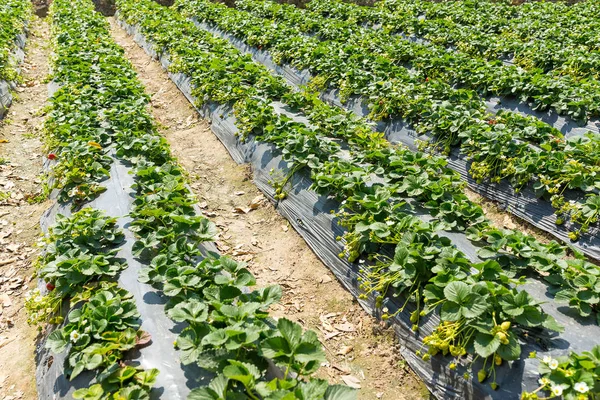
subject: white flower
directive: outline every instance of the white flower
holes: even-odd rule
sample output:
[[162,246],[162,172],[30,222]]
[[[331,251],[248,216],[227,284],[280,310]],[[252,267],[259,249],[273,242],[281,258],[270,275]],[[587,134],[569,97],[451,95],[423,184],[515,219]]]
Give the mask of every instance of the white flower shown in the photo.
[[541,377],[538,381],[540,385],[545,386],[549,384],[550,382],[550,380],[548,378],[544,377],[542,379]]
[[75,331],[75,330],[71,332],[70,337],[71,342],[75,342],[79,339],[80,335],[77,331]]
[[552,361],[552,357],[550,356],[544,356],[542,361],[546,364],[548,364]]
[[576,382],[574,386],[574,390],[580,393],[586,393],[590,390],[589,389],[588,385],[584,382]]
[[557,368],[559,364],[558,360],[552,359],[549,363],[548,365],[551,370],[553,370]]
[[562,386],[553,386],[551,389],[552,395],[555,396],[561,396],[563,392],[563,390]]

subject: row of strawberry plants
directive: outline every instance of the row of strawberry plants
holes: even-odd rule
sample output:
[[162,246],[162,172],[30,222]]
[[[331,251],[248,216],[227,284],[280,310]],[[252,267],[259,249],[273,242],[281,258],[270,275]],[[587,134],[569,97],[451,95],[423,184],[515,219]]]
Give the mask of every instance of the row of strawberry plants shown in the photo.
[[11,61],[11,54],[15,48],[15,41],[18,35],[24,33],[25,25],[31,15],[31,5],[29,1],[23,0],[7,0],[0,4],[0,81],[14,81],[17,77],[17,73]]
[[389,0],[380,2],[374,7],[359,7],[351,3],[318,1],[308,4],[311,10],[344,19],[349,18],[360,24],[374,24],[390,31],[423,38],[434,44],[453,48],[471,56],[482,57],[488,60],[509,59],[515,64],[529,71],[534,70],[544,73],[551,72],[556,75],[569,75],[577,79],[600,78],[600,36],[594,28],[600,26],[595,16],[600,11],[596,2],[584,1],[572,6],[557,2],[544,2],[526,3],[517,7],[501,2],[413,2]]
[[[567,140],[556,130],[534,118],[508,112],[490,115],[474,93],[464,90],[456,90],[439,80],[414,78],[410,73],[385,58],[386,51],[371,55],[367,49],[377,46],[372,42],[362,42],[363,36],[357,37],[358,43],[341,45],[336,41],[323,41],[303,34],[299,18],[311,27],[312,31],[327,32],[328,24],[320,25],[319,19],[307,18],[304,11],[297,10],[292,6],[265,1],[241,0],[237,2],[238,7],[248,12],[233,9],[205,0],[180,3],[180,8],[189,15],[215,23],[221,28],[240,37],[250,45],[268,49],[276,62],[290,61],[293,65],[312,71],[319,86],[330,85],[341,89],[342,99],[354,93],[369,98],[372,114],[401,115],[413,123],[418,132],[435,136],[434,148],[449,152],[451,147],[458,144],[473,161],[468,172],[479,181],[489,178],[493,181],[508,180],[518,189],[532,181],[540,196],[549,197],[557,211],[557,223],[571,222],[577,224],[570,236],[574,241],[600,218],[600,196],[592,195],[580,202],[567,202],[563,193],[568,189],[578,189],[585,192],[598,190],[599,185],[596,150],[600,142],[597,136],[590,133],[584,137]],[[380,36],[378,43],[385,47],[386,39]],[[264,14],[276,20],[264,20]]]
[[[44,238],[43,254],[39,259],[36,274],[46,285],[46,294],[36,290],[26,302],[30,324],[48,323],[60,326],[47,336],[46,347],[55,353],[68,352],[63,368],[70,381],[85,371],[93,372],[95,382],[90,387],[74,390],[73,398],[98,399],[148,399],[159,372],[156,368],[145,370],[126,362],[126,353],[149,343],[149,335],[141,329],[140,315],[132,294],[117,286],[116,278],[128,265],[116,255],[125,236],[117,226],[117,219],[106,216],[100,211],[92,208],[84,208],[69,217],[58,215]],[[101,181],[106,178],[113,160],[108,153],[114,131],[122,129],[119,119],[131,116],[124,112],[126,104],[134,104],[143,92],[127,81],[127,75],[117,75],[120,65],[114,62],[122,53],[111,41],[102,16],[95,13],[93,3],[84,1],[63,1],[54,1],[52,7],[54,58],[52,80],[58,88],[51,98],[45,128],[48,147],[54,150],[48,156],[52,164],[50,174],[59,192],[58,200],[63,203],[73,202],[73,208],[78,208],[104,190]],[[70,310],[64,320],[65,306]]]
[[[552,318],[543,312],[536,301],[526,293],[516,291],[511,284],[522,282],[518,258],[509,253],[499,259],[474,264],[447,239],[436,234],[440,225],[426,223],[413,215],[405,207],[397,185],[384,177],[383,184],[372,179],[373,174],[384,175],[383,167],[367,165],[371,160],[386,159],[395,149],[383,148],[362,155],[364,164],[358,165],[355,159],[339,158],[339,147],[327,139],[339,126],[344,127],[344,114],[337,113],[336,125],[326,126],[318,123],[313,112],[319,100],[293,94],[263,68],[238,52],[227,42],[199,29],[176,13],[153,3],[122,0],[118,3],[119,17],[138,28],[159,54],[166,54],[173,61],[168,70],[190,75],[199,107],[207,101],[232,104],[241,136],[251,135],[259,140],[274,144],[289,163],[292,172],[307,168],[315,182],[314,188],[324,193],[337,193],[345,208],[339,215],[350,230],[346,238],[357,237],[348,244],[358,252],[363,252],[380,261],[370,270],[382,284],[377,290],[380,307],[389,288],[395,295],[403,294],[419,307],[410,317],[417,331],[421,317],[434,312],[441,317],[440,329],[447,333],[442,339],[436,332],[428,339],[430,355],[439,352],[459,357],[469,352],[478,358],[502,360],[519,359],[520,347],[515,333],[543,327],[560,330]],[[275,112],[270,102],[277,99],[305,107],[311,123],[317,128],[311,129]],[[394,260],[384,257],[377,248],[392,245],[396,249]],[[483,380],[497,365],[493,363],[477,375]],[[399,168],[407,167],[402,157],[392,158]],[[414,156],[413,161],[425,163],[432,158],[421,155],[421,160]],[[281,187],[277,187],[278,199],[286,198]],[[515,242],[508,245],[517,247],[517,234],[513,232]],[[560,246],[550,246],[555,251],[561,252]],[[497,231],[498,238],[506,233]]]
[[[191,391],[190,398],[229,398],[234,395],[275,399],[285,395],[292,398],[329,399],[354,398],[353,390],[343,386],[329,386],[324,380],[300,380],[316,372],[325,356],[315,332],[302,332],[301,326],[283,318],[276,323],[268,318],[267,307],[281,297],[281,288],[273,287],[248,292],[244,289],[256,281],[247,269],[231,260],[210,255],[198,264],[199,244],[214,238],[215,226],[210,221],[194,212],[195,199],[186,185],[184,174],[170,154],[167,144],[156,130],[147,109],[148,99],[121,49],[112,42],[106,21],[94,12],[91,1],[79,0],[71,11],[65,2],[55,2],[54,7],[57,53],[53,78],[62,87],[55,94],[47,128],[57,149],[50,157],[57,162],[52,171],[59,178],[78,172],[83,179],[69,179],[70,187],[57,180],[61,193],[69,192],[62,199],[82,203],[77,193],[98,168],[96,159],[80,165],[79,170],[71,166],[71,159],[82,156],[73,151],[91,148],[98,157],[109,157],[109,153],[129,162],[136,178],[131,228],[140,238],[133,246],[134,256],[151,258],[142,280],[161,284],[164,293],[172,298],[165,310],[174,321],[189,323],[175,344],[182,350],[182,360],[186,363],[195,362],[217,375],[209,386]],[[72,296],[73,305],[87,300],[83,308],[70,312],[67,325],[51,334],[47,345],[55,351],[62,351],[72,341],[67,371],[73,379],[82,369],[93,369],[106,364],[103,360],[119,361],[122,352],[146,339],[139,329],[135,304],[123,290],[104,284],[97,288]],[[139,388],[126,384],[137,382],[144,390],[148,389],[157,371],[140,372],[131,367],[118,368],[110,366],[97,377],[99,384],[76,392],[75,396],[85,398],[106,398],[117,383],[123,398],[146,398]],[[80,288],[77,271],[68,263],[64,267],[65,276],[57,275],[53,264],[42,260],[40,276],[56,287],[49,295],[31,302],[29,309],[38,309],[35,318],[45,318],[46,304],[53,304],[53,293],[64,293],[63,286]],[[104,221],[97,218],[89,221],[93,230],[87,224],[77,223],[69,230],[60,225],[53,229],[70,238],[87,231],[89,235],[81,238],[81,244],[100,252],[95,240],[104,235],[117,242],[123,236],[112,230],[113,220]],[[84,253],[92,259],[85,259],[83,275],[102,270],[112,277],[125,266],[117,262],[112,252],[101,255]],[[286,372],[282,379],[267,379],[267,360],[272,360]],[[102,181],[110,173],[106,164],[100,176],[93,176],[94,196],[102,191]],[[108,347],[89,340],[91,336],[113,343]],[[103,331],[114,325],[124,332],[112,334]],[[50,247],[57,241],[50,237]]]
[[[344,43],[351,41],[363,45],[367,49],[392,60],[396,64],[409,63],[416,72],[416,77],[441,79],[455,86],[471,89],[483,95],[504,95],[517,97],[534,105],[534,109],[544,110],[553,109],[560,114],[568,116],[576,120],[586,121],[588,117],[598,117],[600,113],[597,102],[600,91],[600,81],[593,79],[577,79],[569,75],[546,74],[538,70],[527,71],[512,65],[505,65],[498,61],[493,62],[458,51],[450,51],[445,47],[429,43],[425,44],[407,40],[403,36],[390,34],[387,30],[375,29],[358,25],[351,19],[338,18],[337,13],[322,15],[311,10],[303,10],[290,5],[282,5],[276,8],[285,10],[285,21],[294,21],[294,25],[308,33],[316,34],[319,38]],[[258,11],[264,13],[268,8],[259,2]]]

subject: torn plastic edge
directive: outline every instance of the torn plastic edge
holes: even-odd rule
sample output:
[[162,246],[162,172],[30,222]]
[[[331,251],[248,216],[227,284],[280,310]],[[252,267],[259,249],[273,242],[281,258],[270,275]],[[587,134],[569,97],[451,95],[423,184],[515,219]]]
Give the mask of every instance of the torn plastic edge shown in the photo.
[[[504,181],[497,183],[477,183],[468,173],[470,163],[458,148],[454,148],[446,159],[450,168],[459,173],[470,189],[486,198],[498,203],[502,209],[546,232],[567,245],[575,248],[594,260],[600,261],[600,226],[593,226],[588,233],[582,234],[578,241],[573,243],[569,237],[570,228],[575,227],[570,223],[556,225],[557,217],[551,202],[537,197],[531,185],[527,186],[517,193],[511,185]],[[311,77],[310,73],[306,70],[300,71],[293,67],[287,65],[281,66],[273,62],[268,51],[260,50],[246,44],[240,39],[210,24],[190,18],[198,27],[210,33],[227,40],[241,52],[251,55],[253,60],[260,63],[285,79],[287,83],[296,88],[307,84]],[[388,122],[381,121],[377,123],[376,130],[385,134],[385,138],[393,144],[401,143],[413,151],[417,150],[416,142],[420,137],[409,124],[400,119],[394,119]],[[352,98],[346,103],[342,103],[338,95],[339,90],[329,90],[320,94],[323,100],[333,105],[353,112],[360,117],[368,116],[369,111],[362,99],[356,97]],[[582,197],[579,191],[570,190],[564,192],[567,200],[580,200]]]
[[[361,275],[360,263],[349,263],[337,256],[344,247],[335,239],[344,232],[328,211],[338,209],[337,202],[308,190],[312,182],[306,174],[298,173],[292,178],[291,189],[285,201],[275,202],[273,189],[269,182],[271,169],[285,170],[287,163],[280,158],[267,154],[276,152],[274,146],[250,140],[241,144],[235,134],[234,118],[230,109],[212,103],[199,109],[195,105],[195,99],[191,94],[190,79],[183,74],[167,72],[171,79],[201,116],[211,120],[211,129],[227,149],[237,163],[250,163],[253,168],[255,184],[276,206],[279,213],[284,216],[323,262],[369,314],[379,318],[379,311],[375,306],[374,295],[365,300],[359,298],[358,279]],[[416,308],[411,304],[401,313],[389,321],[392,326],[401,345],[400,353],[425,382],[430,390],[437,398],[478,399],[484,398],[497,399],[518,398],[523,390],[535,390],[538,386],[538,360],[527,358],[528,352],[535,351],[540,355],[561,353],[566,355],[570,350],[577,351],[588,350],[594,345],[585,346],[585,340],[600,334],[600,328],[589,320],[583,320],[573,313],[559,311],[560,306],[549,302],[541,305],[544,311],[553,316],[568,329],[560,337],[530,337],[530,342],[525,343],[521,340],[522,349],[521,358],[496,370],[499,388],[496,392],[487,384],[478,384],[476,376],[471,376],[470,380],[465,380],[461,374],[467,370],[462,366],[458,366],[456,371],[451,371],[448,366],[453,360],[436,356],[426,363],[415,352],[423,347],[421,340],[415,337],[430,334],[440,321],[435,315],[426,317],[417,336],[411,330],[410,313]],[[117,11],[116,20],[152,58],[157,59],[167,71],[170,63],[167,56],[158,54],[137,28],[121,20]],[[522,288],[537,298],[548,300],[547,286],[539,281],[530,281]],[[470,259],[477,260],[476,249],[465,237],[461,242],[467,248],[461,248]],[[386,298],[385,304],[391,314],[401,307],[402,301]],[[440,232],[441,235],[449,237],[456,243],[461,233]],[[538,343],[541,339],[545,345],[554,345],[553,351],[546,351]],[[481,362],[476,362],[474,369],[481,367]]]

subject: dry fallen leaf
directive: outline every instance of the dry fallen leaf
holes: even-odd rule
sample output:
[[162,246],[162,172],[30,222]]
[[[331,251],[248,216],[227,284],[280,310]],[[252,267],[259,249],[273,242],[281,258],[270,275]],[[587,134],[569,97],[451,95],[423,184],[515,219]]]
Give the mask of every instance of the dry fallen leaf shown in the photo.
[[361,389],[360,380],[352,375],[343,375],[341,378],[347,386],[348,386],[355,389]]
[[10,298],[6,293],[2,293],[1,295],[0,293],[0,302],[4,308],[10,307],[12,304],[12,302]]
[[355,330],[355,329],[354,325],[348,322],[344,322],[346,323],[336,324],[334,326],[335,329],[345,332],[354,332]]
[[337,354],[340,355],[346,355],[352,351],[353,350],[353,346],[349,345],[350,346],[345,345],[341,347]]
[[252,210],[259,208],[262,203],[263,205],[264,199],[265,198],[261,195],[258,195],[251,201],[249,205]]

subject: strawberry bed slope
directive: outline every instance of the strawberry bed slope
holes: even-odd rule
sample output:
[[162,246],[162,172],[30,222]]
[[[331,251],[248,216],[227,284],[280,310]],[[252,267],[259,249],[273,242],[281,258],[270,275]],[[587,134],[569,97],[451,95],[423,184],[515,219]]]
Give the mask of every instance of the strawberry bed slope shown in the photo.
[[[600,237],[597,224],[592,223],[588,232],[581,230],[579,225],[569,222],[558,224],[566,217],[557,214],[557,210],[550,201],[540,197],[539,190],[534,189],[534,185],[529,184],[517,191],[506,179],[494,184],[488,180],[482,181],[476,180],[472,175],[472,159],[455,146],[447,158],[449,166],[460,174],[472,190],[499,203],[502,208],[566,243],[571,243],[574,234],[579,235],[578,240],[571,244],[593,259],[600,260]],[[292,85],[299,87],[310,82],[312,75],[308,70],[300,71],[284,63],[276,64],[268,50],[247,45],[247,37],[239,38],[212,24],[195,20],[200,27],[214,34],[227,39],[241,51],[251,55],[256,60],[282,76]],[[426,138],[417,134],[416,130],[403,119],[393,119],[377,123],[377,131],[384,132],[391,143],[401,143],[416,151],[419,140]],[[330,103],[350,110],[360,116],[367,116],[370,112],[366,102],[357,97],[351,97],[349,101],[343,102],[340,97],[339,90],[333,89],[322,92],[322,98]],[[563,194],[567,204],[582,204],[586,202],[581,191],[567,189]],[[194,16],[194,5],[188,3],[189,11]],[[591,197],[588,201],[593,209],[595,202]],[[491,145],[486,151],[496,152]],[[221,5],[214,5],[218,12]],[[253,36],[253,40],[258,40]]]
[[26,40],[26,35],[25,28],[28,20],[31,16],[31,5],[29,1],[25,0],[9,0],[0,5],[0,121],[8,113],[8,109],[12,103],[13,99],[11,91],[15,89],[18,78],[18,70],[17,65],[21,63],[24,57],[24,51]]
[[[410,364],[426,382],[433,393],[440,398],[480,398],[488,396],[498,398],[516,398],[523,390],[536,390],[538,360],[525,356],[530,351],[537,351],[541,354],[566,354],[570,350],[591,348],[593,343],[585,343],[587,335],[599,334],[598,327],[591,321],[580,324],[577,317],[564,315],[554,303],[543,304],[542,309],[567,326],[576,326],[588,332],[582,336],[570,329],[557,338],[543,331],[529,332],[526,340],[517,345],[515,340],[513,348],[518,348],[517,362],[499,367],[486,367],[481,358],[472,365],[465,358],[456,361],[459,365],[444,357],[423,357],[417,356],[423,347],[422,336],[413,333],[412,327],[416,326],[420,333],[431,337],[434,330],[440,335],[439,320],[435,313],[419,317],[419,309],[409,302],[406,308],[405,298],[376,298],[375,291],[364,297],[358,287],[358,280],[366,277],[363,269],[369,262],[351,263],[337,256],[344,248],[335,238],[347,232],[329,212],[338,210],[340,203],[310,189],[314,182],[306,171],[291,167],[295,172],[290,176],[289,161],[293,148],[278,149],[280,135],[286,135],[275,128],[277,138],[261,136],[261,140],[256,141],[253,135],[239,129],[240,118],[248,117],[238,109],[233,113],[231,106],[207,99],[200,102],[196,94],[201,91],[199,85],[206,84],[206,77],[201,75],[212,72],[210,66],[216,67],[213,73],[223,68],[229,72],[221,77],[228,82],[244,82],[251,86],[254,78],[236,76],[236,68],[242,71],[256,71],[256,67],[243,58],[237,58],[236,67],[226,65],[233,52],[216,39],[214,43],[177,14],[148,2],[130,2],[123,0],[118,3],[117,20],[152,57],[159,59],[171,78],[202,115],[211,119],[213,132],[218,136],[236,161],[250,163],[254,170],[255,183],[270,199],[279,200],[278,209],[304,238],[317,254],[356,297],[367,311],[389,319],[403,345],[402,352]],[[280,103],[271,102],[274,112],[289,126],[300,124],[308,127],[312,122],[303,115],[292,112]],[[441,236],[449,237],[474,263],[477,258],[477,250],[463,234],[443,232]],[[535,298],[546,299],[546,286],[532,278],[523,288]],[[286,193],[282,193],[282,185],[272,186],[277,176],[287,177]],[[209,52],[213,45],[219,49],[207,61],[198,53]],[[414,214],[428,220],[432,218],[417,208]],[[488,372],[493,383],[488,386],[477,381],[484,381]],[[384,248],[380,256],[395,256]],[[447,352],[431,346],[430,353]],[[316,135],[320,143],[326,143],[329,139]],[[308,129],[302,128],[307,137],[315,134]],[[169,54],[163,47],[181,51]],[[502,364],[502,355],[491,362]],[[161,41],[161,46],[153,45],[155,39]],[[502,328],[510,329],[511,323],[505,323]],[[258,78],[264,84],[269,77]],[[226,89],[239,94],[235,87]],[[591,386],[597,383],[592,375]],[[483,364],[486,370],[478,373]],[[504,353],[507,360],[512,358]]]
[[284,318],[277,321],[270,320],[267,307],[281,297],[280,286],[251,290],[257,282],[244,265],[219,255],[210,242],[217,228],[207,219],[201,216],[181,170],[171,156],[165,140],[158,134],[147,109],[148,98],[121,49],[111,39],[106,20],[95,11],[91,0],[56,0],[52,6],[55,57],[50,111],[46,126],[52,151],[49,157],[51,197],[58,201],[42,218],[42,227],[47,233],[45,251],[36,274],[42,279],[40,289],[26,301],[31,323],[59,325],[43,336],[36,351],[38,391],[40,398],[131,399],[193,399],[248,398],[303,395],[305,399],[355,399],[354,390],[310,377],[326,358],[314,332],[303,332],[300,326]]

